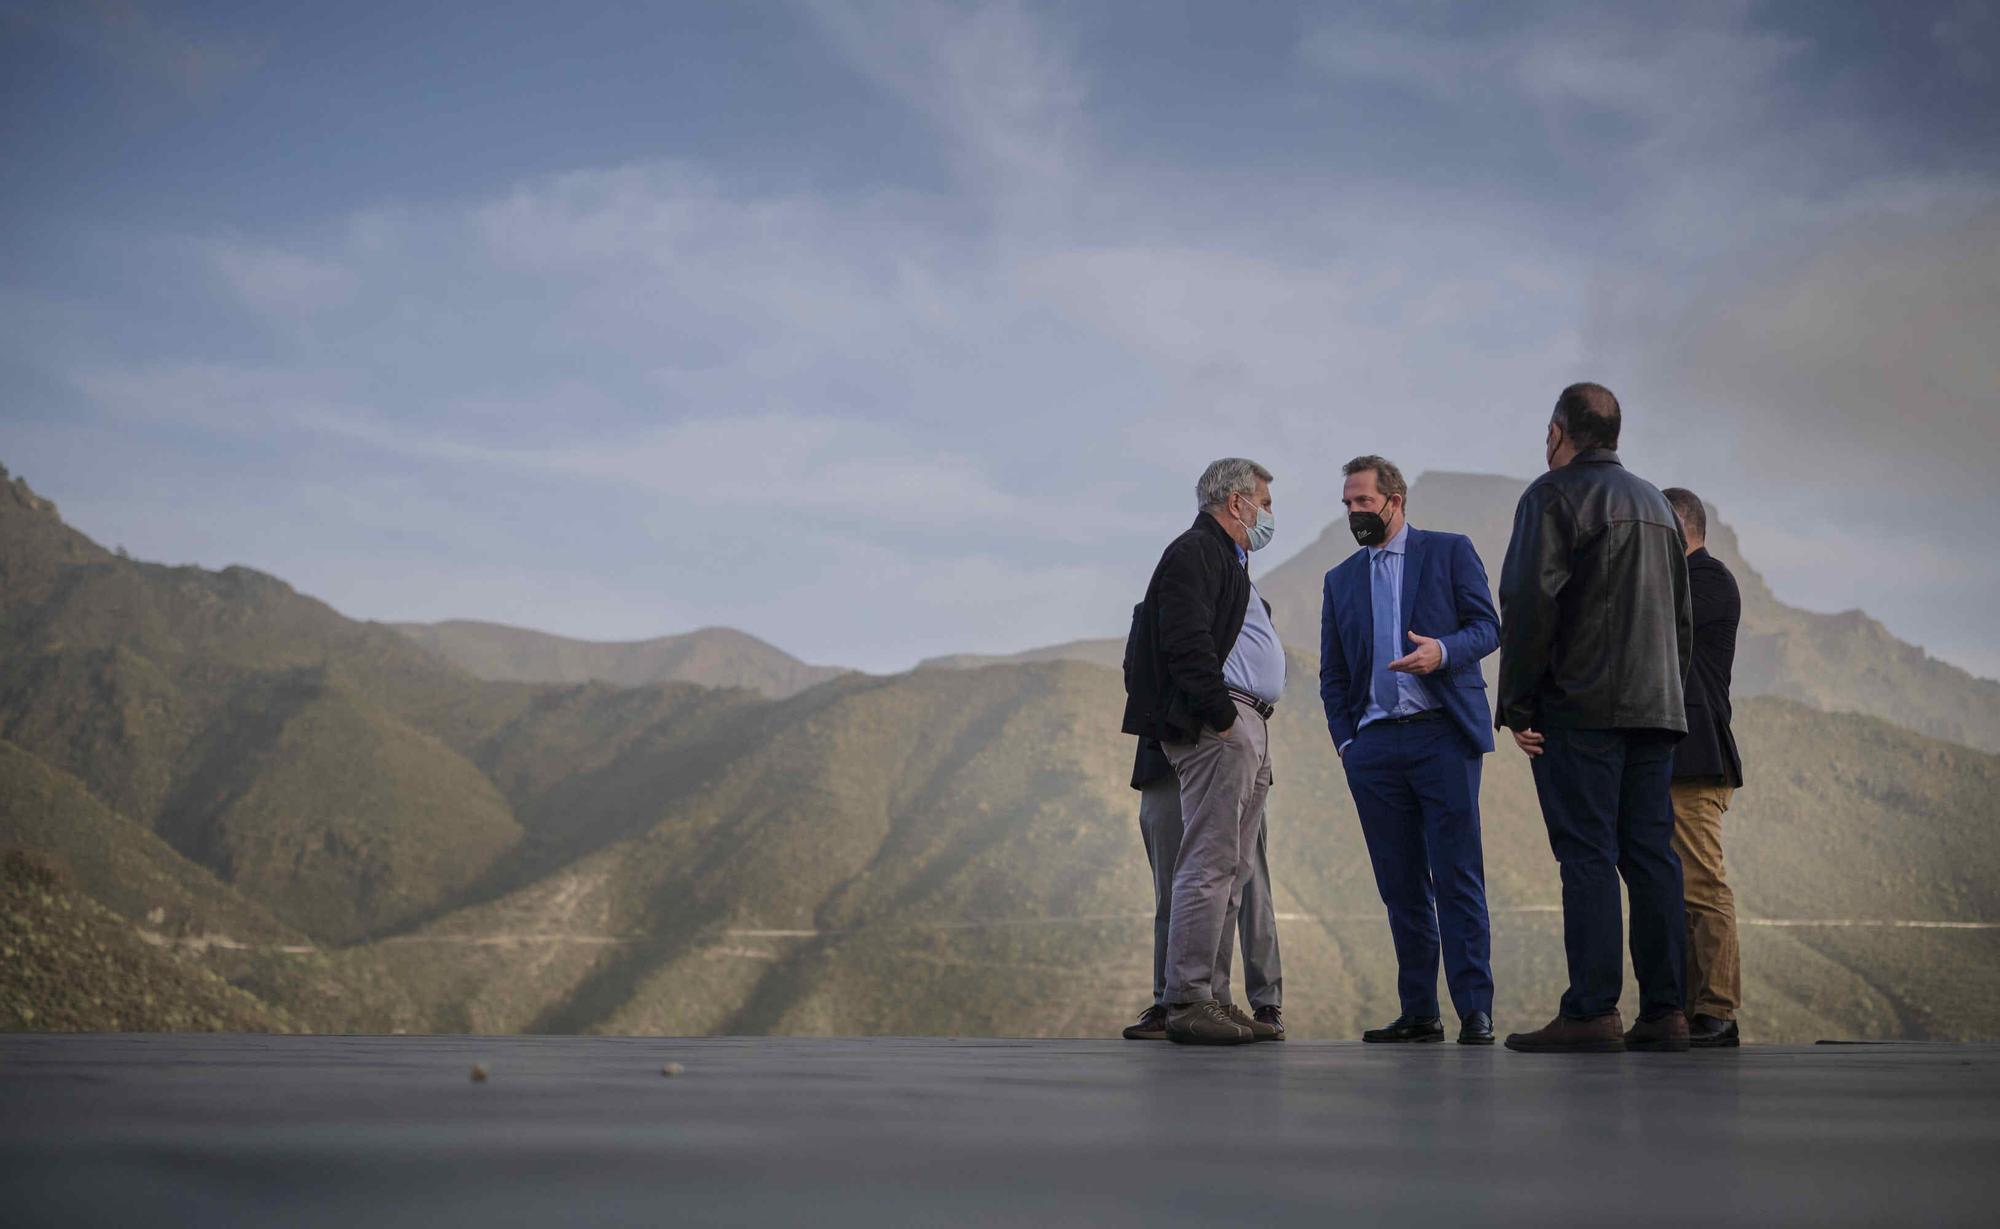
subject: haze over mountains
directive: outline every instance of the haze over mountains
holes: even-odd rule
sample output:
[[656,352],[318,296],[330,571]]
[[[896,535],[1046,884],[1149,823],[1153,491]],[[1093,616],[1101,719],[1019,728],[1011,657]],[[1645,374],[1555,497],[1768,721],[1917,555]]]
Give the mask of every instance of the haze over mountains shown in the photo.
[[[108,940],[70,917],[111,918],[187,966],[202,1005],[176,1018],[335,1030],[1107,1034],[1147,997],[1150,910],[1115,669],[1066,659],[788,682],[537,682],[483,678],[454,658],[392,627],[354,622],[260,572],[166,567],[119,558],[62,524],[54,506],[17,481],[0,488],[0,838],[67,869],[10,889],[8,945],[33,941],[37,962],[0,961],[0,1027],[33,1027],[50,968],[93,967]],[[1745,959],[1752,1039],[1990,1036],[2000,1003],[2000,930],[1962,925],[2000,921],[1994,687],[1892,642],[1864,618],[1788,611],[1739,565],[1746,596],[1745,675],[1770,694],[1739,705],[1750,782],[1730,817],[1728,848],[1746,918]],[[1312,696],[1311,638],[1293,633],[1293,686],[1274,726],[1279,776],[1271,811],[1274,880],[1284,925],[1288,1015],[1300,1035],[1344,1035],[1394,1014],[1393,964],[1360,837]],[[1561,986],[1556,874],[1519,756],[1489,758],[1485,806],[1502,1023],[1545,1019]],[[1416,522],[1470,531],[1495,571],[1517,481],[1433,474],[1413,494]],[[1353,547],[1340,526],[1261,580],[1284,631],[1317,624],[1317,570]],[[495,636],[483,672],[611,669],[532,634]],[[63,1007],[69,1027],[136,1018],[111,978]],[[609,659],[665,670],[674,638]]]
[[474,620],[454,620],[432,624],[398,623],[389,625],[476,677],[487,680],[544,683],[610,682],[625,686],[684,681],[710,687],[742,687],[773,698],[784,698],[844,673],[842,669],[809,665],[759,639],[734,629],[717,627],[635,642],[591,642]]

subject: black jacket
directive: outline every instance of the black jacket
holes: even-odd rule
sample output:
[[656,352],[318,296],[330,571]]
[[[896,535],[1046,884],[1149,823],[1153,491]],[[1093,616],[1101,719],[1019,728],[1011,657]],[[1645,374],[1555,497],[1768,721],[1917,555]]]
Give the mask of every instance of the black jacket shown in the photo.
[[1731,729],[1732,712],[1730,686],[1741,605],[1737,583],[1725,565],[1702,548],[1692,552],[1686,559],[1691,597],[1693,628],[1692,664],[1686,680],[1687,737],[1676,746],[1673,772],[1676,779],[1720,779],[1734,789],[1743,786],[1741,762]]
[[1692,650],[1692,620],[1684,542],[1677,519],[1660,490],[1625,470],[1615,451],[1590,450],[1532,482],[1519,501],[1500,584],[1501,638],[1496,728],[1647,728],[1686,732],[1684,683]]
[[1236,719],[1236,706],[1228,695],[1221,669],[1241,630],[1251,591],[1249,576],[1236,554],[1234,542],[1215,519],[1203,511],[1192,526],[1168,545],[1155,569],[1129,638],[1125,664],[1127,700],[1122,732],[1174,742],[1192,742],[1204,727],[1219,731],[1228,729]]
[[1133,789],[1143,789],[1173,772],[1172,763],[1166,756],[1160,743],[1154,738],[1140,737],[1137,746],[1131,783]]
[[[1131,787],[1135,789],[1143,789],[1173,771],[1171,763],[1157,739],[1142,735],[1137,742]],[[1134,607],[1131,627],[1123,655],[1123,669],[1127,678],[1131,678],[1132,664],[1141,618],[1146,606],[1142,603]]]

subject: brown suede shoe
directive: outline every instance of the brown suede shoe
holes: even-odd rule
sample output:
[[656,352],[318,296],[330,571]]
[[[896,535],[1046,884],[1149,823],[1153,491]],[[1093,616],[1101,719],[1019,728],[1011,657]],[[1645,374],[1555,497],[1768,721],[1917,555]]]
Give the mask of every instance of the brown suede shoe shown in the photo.
[[1281,1040],[1283,1036],[1282,1030],[1276,1026],[1246,1013],[1241,1006],[1233,1003],[1224,1006],[1224,1010],[1231,1020],[1243,1027],[1250,1029],[1255,1041]]
[[1558,1016],[1542,1029],[1531,1032],[1510,1034],[1505,1041],[1506,1048],[1522,1052],[1568,1053],[1583,1052],[1622,1052],[1626,1047],[1621,1015],[1615,1011],[1606,1015],[1586,1020],[1574,1020]]
[[1212,1045],[1232,1045],[1253,1042],[1256,1038],[1250,1029],[1235,1023],[1217,1000],[1212,998],[1191,1003],[1168,1005],[1167,1036],[1169,1041],[1181,1044]]
[[1626,1049],[1634,1051],[1659,1052],[1679,1052],[1690,1050],[1690,1036],[1686,1018],[1679,1011],[1671,1011],[1649,1020],[1642,1018],[1624,1035]]

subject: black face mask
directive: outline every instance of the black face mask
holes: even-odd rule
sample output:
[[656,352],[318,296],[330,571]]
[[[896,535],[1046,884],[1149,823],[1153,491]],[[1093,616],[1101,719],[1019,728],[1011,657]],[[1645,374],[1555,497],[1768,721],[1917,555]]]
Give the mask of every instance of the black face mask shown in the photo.
[[1364,547],[1371,547],[1380,545],[1387,540],[1388,532],[1387,523],[1379,513],[1368,511],[1358,511],[1349,513],[1350,529],[1358,543]]

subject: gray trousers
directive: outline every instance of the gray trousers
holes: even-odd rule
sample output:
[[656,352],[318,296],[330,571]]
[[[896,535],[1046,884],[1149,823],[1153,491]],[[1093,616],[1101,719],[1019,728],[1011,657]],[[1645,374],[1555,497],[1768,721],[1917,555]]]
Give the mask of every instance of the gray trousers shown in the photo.
[[1183,833],[1175,861],[1166,955],[1164,1000],[1168,1005],[1220,998],[1216,974],[1222,973],[1221,992],[1226,993],[1234,919],[1240,914],[1244,889],[1253,877],[1271,777],[1268,733],[1264,720],[1239,701],[1237,722],[1224,734],[1205,728],[1194,742],[1161,744],[1179,779]]
[[[1282,972],[1266,848],[1266,825],[1260,820],[1251,875],[1243,887],[1240,909],[1225,919],[1225,931],[1212,984],[1216,999],[1225,1004],[1231,1003],[1231,930],[1240,935],[1245,984],[1251,1009],[1282,1005]],[[1183,830],[1179,781],[1171,772],[1141,789],[1139,819],[1156,893],[1153,960],[1155,1004],[1165,1005],[1166,960],[1175,871]]]

